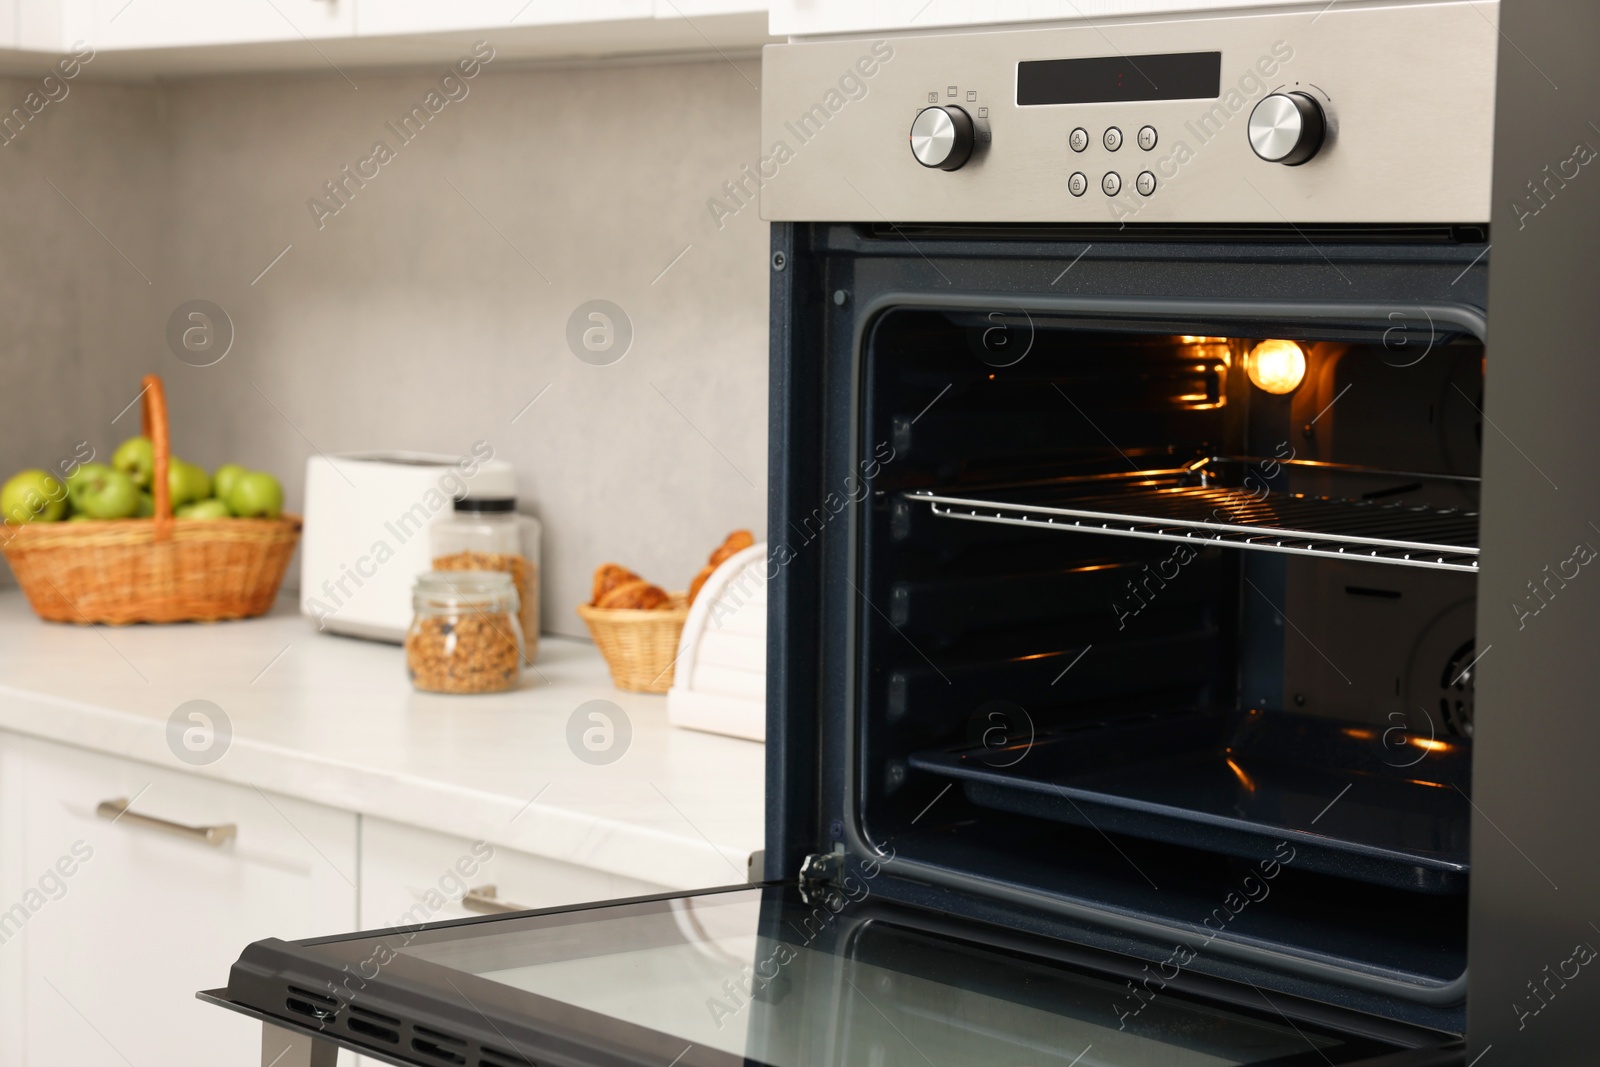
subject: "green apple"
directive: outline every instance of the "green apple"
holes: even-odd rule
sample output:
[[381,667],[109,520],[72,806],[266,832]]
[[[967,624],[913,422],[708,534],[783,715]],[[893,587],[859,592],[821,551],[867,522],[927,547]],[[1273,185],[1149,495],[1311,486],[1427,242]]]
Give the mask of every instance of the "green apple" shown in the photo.
[[76,512],[82,510],[81,497],[91,480],[112,469],[103,463],[89,462],[78,466],[64,479],[72,509]]
[[243,517],[255,517],[276,518],[281,514],[283,497],[281,485],[272,475],[260,472],[247,472],[237,478],[227,501],[234,514]]
[[139,491],[130,477],[123,472],[96,464],[98,471],[92,471],[78,481],[70,490],[76,511],[95,519],[115,519],[132,517],[137,513],[139,504]]
[[175,511],[175,516],[182,519],[203,520],[223,519],[232,517],[229,508],[223,501],[216,499],[208,499],[183,505]]
[[174,456],[169,462],[168,480],[171,503],[175,509],[184,504],[203,500],[211,496],[211,479],[203,468]]
[[153,446],[149,438],[144,436],[136,436],[128,439],[121,443],[112,455],[111,466],[129,476],[138,488],[149,489],[152,483],[154,464]]
[[75,513],[67,517],[67,522],[79,522],[96,521],[89,515],[82,513]]
[[0,490],[0,518],[11,523],[21,524],[33,521],[59,521],[65,517],[69,497],[66,487],[45,470],[29,469],[14,475]]
[[143,518],[153,518],[154,510],[153,496],[148,492],[140,489],[139,494],[139,502],[136,517]]
[[212,477],[213,492],[217,499],[225,501],[229,498],[233,487],[240,476],[248,473],[247,469],[238,464],[226,463],[216,469]]

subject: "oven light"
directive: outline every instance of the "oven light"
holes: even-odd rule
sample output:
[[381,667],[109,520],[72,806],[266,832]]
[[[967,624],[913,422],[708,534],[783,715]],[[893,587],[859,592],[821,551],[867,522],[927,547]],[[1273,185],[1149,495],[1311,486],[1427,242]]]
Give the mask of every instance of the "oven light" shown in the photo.
[[1246,360],[1246,367],[1249,378],[1258,388],[1273,394],[1287,394],[1296,389],[1303,380],[1306,368],[1305,354],[1299,345],[1290,340],[1272,339],[1260,342],[1252,349]]

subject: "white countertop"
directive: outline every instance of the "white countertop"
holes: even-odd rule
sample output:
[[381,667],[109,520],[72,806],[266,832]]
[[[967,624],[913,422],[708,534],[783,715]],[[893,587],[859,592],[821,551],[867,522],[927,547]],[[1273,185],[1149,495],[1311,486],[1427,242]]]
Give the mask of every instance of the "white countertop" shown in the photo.
[[[0,729],[169,767],[677,888],[743,882],[748,853],[763,846],[764,745],[667,726],[664,697],[615,690],[596,648],[583,641],[543,636],[537,669],[525,672],[521,689],[502,694],[440,696],[412,690],[399,647],[320,633],[285,600],[266,618],[225,623],[91,628],[41,622],[17,590],[0,591]],[[194,698],[215,702],[231,721],[232,740],[221,759],[196,768],[178,760],[168,748],[167,721],[179,705]],[[599,767],[580,760],[567,745],[568,720],[580,703],[605,699],[622,708],[632,725],[632,742],[618,761]]]

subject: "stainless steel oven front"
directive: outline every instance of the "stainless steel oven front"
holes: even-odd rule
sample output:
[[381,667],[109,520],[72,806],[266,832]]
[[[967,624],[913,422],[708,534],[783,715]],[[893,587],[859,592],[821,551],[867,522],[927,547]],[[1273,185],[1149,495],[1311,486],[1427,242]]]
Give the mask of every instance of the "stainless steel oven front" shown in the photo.
[[1490,183],[1496,42],[1493,5],[1339,5],[795,43],[766,50],[762,160],[726,196],[756,195],[773,226],[774,546],[785,564],[773,655],[788,657],[778,709],[785,803],[772,813],[769,861],[779,873],[829,870],[892,851],[883,896],[1140,958],[1144,969],[1107,1008],[1127,1028],[1180,972],[1240,983],[1266,997],[1334,1005],[1459,1036],[1465,1029],[1477,628]]

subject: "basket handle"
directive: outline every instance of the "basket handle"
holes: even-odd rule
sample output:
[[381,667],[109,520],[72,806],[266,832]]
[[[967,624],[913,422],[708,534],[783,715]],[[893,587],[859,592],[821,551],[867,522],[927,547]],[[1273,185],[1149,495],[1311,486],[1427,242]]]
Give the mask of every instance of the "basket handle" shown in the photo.
[[153,449],[152,491],[154,531],[157,541],[171,538],[173,520],[170,496],[169,468],[171,456],[169,426],[163,383],[159,375],[144,375],[141,410],[143,431],[151,440]]

